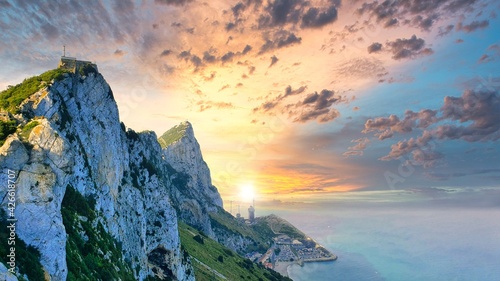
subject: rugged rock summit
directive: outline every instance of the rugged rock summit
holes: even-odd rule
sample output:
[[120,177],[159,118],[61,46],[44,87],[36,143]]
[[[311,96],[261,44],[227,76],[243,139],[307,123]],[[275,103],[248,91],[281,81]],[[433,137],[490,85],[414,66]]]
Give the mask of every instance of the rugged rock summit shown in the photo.
[[162,154],[163,158],[172,168],[178,172],[174,177],[175,183],[172,197],[176,204],[180,217],[187,223],[198,227],[213,238],[215,238],[209,219],[208,213],[217,212],[217,207],[222,208],[222,199],[216,188],[212,185],[210,171],[207,165],[203,159],[199,144],[194,136],[194,132],[191,124],[187,120],[164,133],[158,140],[162,148]]
[[[7,138],[0,150],[0,182],[7,183],[9,170],[15,172],[17,203],[14,216],[17,220],[16,231],[18,238],[39,252],[41,265],[47,280],[84,280],[66,258],[70,254],[78,261],[84,261],[93,275],[92,265],[98,262],[114,264],[120,262],[111,259],[112,253],[99,248],[93,260],[87,261],[87,256],[78,249],[92,246],[88,242],[93,236],[92,231],[100,239],[111,236],[110,248],[120,248],[122,254],[118,259],[129,265],[131,279],[144,280],[148,275],[163,279],[194,280],[194,274],[188,257],[182,253],[177,226],[177,215],[170,198],[173,189],[172,176],[179,173],[169,165],[179,166],[179,156],[169,164],[162,158],[162,150],[153,132],[136,133],[119,123],[118,111],[111,89],[99,72],[88,68],[82,73],[63,73],[19,104],[13,114],[19,126],[18,131]],[[69,189],[75,190],[85,198],[94,209],[85,216],[69,214],[71,220],[64,217],[65,195]],[[193,166],[186,169],[188,173],[201,175],[189,187],[211,188],[210,177],[206,178],[207,168],[198,174],[195,170],[198,166]],[[216,189],[209,189],[206,199],[215,198],[214,202],[205,205],[222,205]],[[7,187],[1,184],[0,191],[3,209],[7,209]],[[114,266],[102,273],[101,280],[106,280],[106,274],[125,274]],[[68,228],[76,229],[79,237],[73,237],[67,233]],[[188,137],[185,142],[192,142]],[[91,254],[94,249],[87,249]],[[86,228],[88,222],[91,228]]]

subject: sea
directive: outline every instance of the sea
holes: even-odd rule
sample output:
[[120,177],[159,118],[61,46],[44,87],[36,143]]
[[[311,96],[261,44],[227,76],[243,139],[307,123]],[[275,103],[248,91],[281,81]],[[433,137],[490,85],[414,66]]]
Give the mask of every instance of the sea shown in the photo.
[[339,257],[336,261],[307,263],[302,266],[294,265],[288,268],[288,276],[296,281],[339,281],[350,280],[361,281],[365,280],[412,281],[428,280],[445,281],[461,280],[466,281],[480,280],[489,281],[500,281],[500,189],[468,190],[452,190],[427,191],[415,190],[371,192],[351,192],[326,196],[306,202],[301,201],[289,203],[278,202],[257,208],[257,215],[264,215],[273,213],[286,219]]

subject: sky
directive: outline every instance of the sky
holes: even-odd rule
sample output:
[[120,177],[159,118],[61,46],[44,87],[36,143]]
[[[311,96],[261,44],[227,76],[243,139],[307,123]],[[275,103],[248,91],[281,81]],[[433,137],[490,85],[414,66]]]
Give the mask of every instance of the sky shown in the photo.
[[56,67],[65,45],[66,55],[96,62],[100,71],[113,89],[123,123],[136,131],[153,130],[159,135],[185,119],[191,122],[216,185],[225,201],[274,200],[294,201],[334,196],[345,191],[472,189],[497,188],[500,177],[500,27],[499,2],[492,0],[405,0],[399,1],[283,0],[201,1],[196,0],[114,1],[24,1],[0,0],[0,89],[19,83],[25,78]]

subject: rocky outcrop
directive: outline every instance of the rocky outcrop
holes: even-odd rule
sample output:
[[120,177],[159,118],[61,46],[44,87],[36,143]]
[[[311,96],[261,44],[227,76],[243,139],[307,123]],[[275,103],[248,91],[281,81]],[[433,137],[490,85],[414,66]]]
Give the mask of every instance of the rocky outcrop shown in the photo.
[[167,165],[173,172],[170,173],[173,186],[171,193],[171,197],[175,207],[177,208],[179,218],[186,223],[202,231],[213,239],[225,246],[241,254],[247,253],[258,242],[250,238],[238,231],[232,231],[216,220],[215,217],[224,219],[227,223],[235,225],[240,223],[231,215],[224,211],[223,206],[222,199],[215,186],[212,185],[210,171],[206,163],[203,159],[200,146],[195,137],[193,127],[188,121],[185,121],[165,132],[158,140],[162,148],[162,155]]
[[[194,274],[189,260],[182,254],[177,226],[177,213],[170,199],[172,190],[178,190],[172,183],[173,170],[162,158],[162,150],[153,132],[136,133],[120,124],[117,107],[110,87],[98,71],[89,71],[85,76],[67,73],[61,81],[56,81],[32,95],[20,105],[21,114],[15,117],[22,124],[29,124],[34,118],[37,122],[30,132],[12,134],[0,149],[0,181],[7,182],[7,170],[15,170],[18,198],[15,213],[18,223],[17,233],[18,237],[39,251],[43,268],[50,280],[66,280],[68,273],[66,250],[68,237],[62,219],[61,206],[67,187],[71,186],[84,196],[95,202],[95,209],[104,228],[121,247],[124,261],[130,264],[136,279],[141,280],[153,275],[163,279],[194,280]],[[222,205],[216,189],[206,193],[208,199]],[[196,167],[182,168],[183,163],[174,161],[178,170],[190,174]],[[6,188],[3,184],[0,188],[2,207],[6,208]],[[208,174],[208,183],[205,175],[194,180],[210,189]],[[213,204],[205,204],[208,208]]]
[[164,133],[158,140],[162,148],[162,154],[163,158],[175,171],[174,175],[171,180],[175,182],[171,195],[178,208],[181,219],[187,223],[198,228],[215,239],[215,236],[210,223],[208,213],[215,212],[223,206],[222,199],[215,186],[212,185],[210,171],[206,163],[203,159],[200,146],[194,135],[194,131],[191,124],[187,121],[185,121]]

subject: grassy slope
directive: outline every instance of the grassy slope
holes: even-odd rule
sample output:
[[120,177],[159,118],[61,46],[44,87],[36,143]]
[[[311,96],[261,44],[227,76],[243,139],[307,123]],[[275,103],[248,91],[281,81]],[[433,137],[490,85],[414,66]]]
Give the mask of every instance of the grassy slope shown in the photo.
[[[78,280],[82,281],[87,280],[118,280],[131,281],[135,279],[129,264],[122,259],[122,253],[119,244],[104,229],[100,222],[98,222],[93,200],[83,196],[70,186],[68,186],[62,202],[62,213],[64,225],[68,234],[68,239],[66,245],[66,258],[68,265],[68,281]],[[82,237],[81,233],[84,233],[87,240]]]
[[18,113],[18,107],[24,100],[44,87],[48,83],[49,83],[53,80],[59,81],[64,77],[63,74],[69,71],[62,69],[58,69],[50,70],[41,74],[41,75],[25,79],[23,82],[15,86],[11,87],[4,91],[0,92],[0,108],[2,108],[13,114]]
[[[12,114],[17,114],[19,112],[18,106],[26,99],[47,85],[54,80],[59,81],[64,77],[64,73],[68,73],[68,71],[63,69],[54,69],[43,73],[40,75],[25,79],[22,83],[18,84],[0,92],[0,108],[7,111]],[[12,120],[7,122],[0,120],[0,145],[2,145],[8,136],[16,132],[17,126],[16,121]]]
[[[210,238],[206,237],[195,229],[179,221],[179,231],[183,248],[191,257],[203,262],[206,266],[197,261],[192,258],[192,263],[195,270],[196,280],[225,280],[216,273],[219,273],[228,280],[292,280],[284,277],[273,271],[264,268],[260,265],[255,264],[233,252]],[[201,237],[203,242],[199,243]]]
[[231,232],[235,233],[239,233],[245,237],[249,237],[253,240],[264,245],[269,246],[269,242],[273,236],[269,234],[269,232],[262,230],[256,231],[256,229],[244,223],[237,220],[232,215],[221,209],[216,213],[211,213],[210,217],[212,224],[226,229]]
[[242,222],[237,221],[233,216],[222,210],[220,210],[216,213],[211,213],[210,216],[213,225],[224,228],[234,233],[240,233],[245,237],[249,237],[262,246],[269,247],[273,238],[281,234],[286,234],[293,239],[306,239],[308,236],[299,230],[287,221],[275,215],[272,215],[256,218],[255,223],[251,225],[248,225]]
[[158,140],[161,146],[161,148],[164,148],[168,146],[174,142],[180,139],[184,135],[188,125],[186,123],[182,123],[178,125],[177,125],[165,132],[162,136],[158,138]]
[[269,229],[276,234],[284,234],[288,235],[291,239],[306,239],[308,236],[287,221],[275,215],[266,216],[257,218],[256,224],[255,225],[263,229]]

